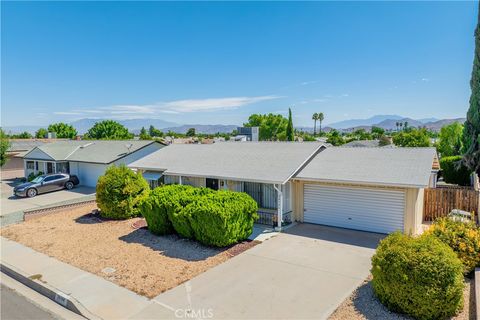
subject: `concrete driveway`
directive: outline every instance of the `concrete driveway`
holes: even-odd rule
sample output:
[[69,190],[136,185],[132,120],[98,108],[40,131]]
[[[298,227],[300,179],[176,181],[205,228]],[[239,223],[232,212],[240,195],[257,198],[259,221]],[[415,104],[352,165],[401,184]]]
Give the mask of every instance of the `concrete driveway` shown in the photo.
[[[217,319],[231,318],[242,319],[326,319],[338,306],[368,276],[371,265],[370,260],[379,241],[384,235],[306,224],[300,224],[272,238],[183,284],[154,298],[158,305],[170,310],[172,318],[181,315],[189,309],[195,314],[203,314],[204,319],[210,315]],[[148,314],[138,314],[139,318]]]
[[1,211],[0,215],[4,216],[11,213],[21,211],[48,206],[54,204],[68,202],[83,197],[94,194],[95,192],[95,188],[78,186],[71,190],[62,190],[38,195],[33,198],[22,198],[13,196],[13,188],[20,183],[18,180],[13,179],[11,180],[3,180],[0,182],[1,200]]

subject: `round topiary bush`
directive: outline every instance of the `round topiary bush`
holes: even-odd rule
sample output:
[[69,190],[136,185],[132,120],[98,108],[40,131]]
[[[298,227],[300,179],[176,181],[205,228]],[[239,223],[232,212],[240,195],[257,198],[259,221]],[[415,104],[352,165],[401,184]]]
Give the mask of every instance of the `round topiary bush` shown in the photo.
[[96,200],[102,217],[113,219],[128,219],[139,215],[139,211],[138,207],[139,201],[149,193],[149,185],[140,173],[135,173],[124,165],[119,166],[112,166],[107,169],[104,175],[99,178],[96,189]]
[[476,267],[480,267],[480,228],[473,222],[465,222],[457,221],[447,218],[441,218],[436,220],[433,224],[425,233],[425,235],[432,235],[452,248],[462,262],[464,267],[464,273],[467,274],[474,270]]
[[381,241],[372,260],[373,287],[376,295],[380,301],[392,311],[410,315],[417,319],[439,319],[454,315],[463,307],[463,265],[451,248],[432,236],[424,236],[416,238],[410,237],[397,232],[390,235]]
[[233,244],[248,238],[252,232],[254,223],[258,218],[257,210],[258,206],[255,200],[245,193],[223,190],[214,193],[208,194],[189,204],[183,211],[189,218],[191,227],[193,231],[195,239],[203,244],[221,247]]

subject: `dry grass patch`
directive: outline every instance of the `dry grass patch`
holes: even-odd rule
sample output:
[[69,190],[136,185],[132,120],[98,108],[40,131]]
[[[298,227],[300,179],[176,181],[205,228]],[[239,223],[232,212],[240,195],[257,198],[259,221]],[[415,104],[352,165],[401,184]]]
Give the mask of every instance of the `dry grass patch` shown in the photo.
[[158,236],[152,234],[144,228],[134,229],[131,225],[142,219],[138,218],[122,221],[102,220],[90,214],[96,207],[95,203],[79,207],[69,208],[15,225],[8,226],[0,230],[2,236],[25,245],[57,259],[100,276],[140,294],[151,298],[190,279],[212,267],[253,246],[257,242],[246,242],[224,249],[206,247],[194,241],[183,239],[176,235]]

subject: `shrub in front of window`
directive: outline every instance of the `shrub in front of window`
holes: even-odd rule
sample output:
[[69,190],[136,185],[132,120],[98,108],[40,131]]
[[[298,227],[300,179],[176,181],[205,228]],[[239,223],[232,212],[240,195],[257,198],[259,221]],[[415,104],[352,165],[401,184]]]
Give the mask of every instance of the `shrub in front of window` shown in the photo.
[[468,222],[454,221],[448,218],[441,218],[436,220],[432,226],[425,232],[425,235],[432,235],[452,248],[462,262],[464,267],[464,273],[467,274],[474,270],[476,267],[480,267],[480,228],[473,222]]
[[397,232],[390,235],[381,241],[372,260],[373,287],[376,295],[380,301],[392,311],[406,314],[418,319],[442,319],[455,315],[463,306],[463,265],[451,248],[432,236],[425,236],[414,238]]
[[254,223],[258,218],[257,210],[258,210],[257,204],[254,199],[245,193],[222,190],[204,196],[186,206],[183,211],[189,218],[191,226],[193,230],[195,239],[203,244],[221,247],[233,244],[239,241],[247,239],[252,232]]
[[141,199],[149,195],[149,185],[140,173],[135,173],[124,165],[120,166],[112,166],[107,169],[104,175],[99,178],[96,189],[96,200],[102,217],[113,219],[126,219],[138,216],[140,214],[138,206]]
[[207,194],[216,192],[208,188],[187,186],[188,185],[172,185],[163,187],[164,188],[173,188],[175,191],[170,198],[170,204],[167,211],[168,216],[176,232],[183,237],[191,239],[194,238],[194,233],[189,219],[190,212],[182,210],[191,203],[198,200],[201,197]]
[[458,166],[458,165],[462,158],[461,156],[450,156],[448,157],[443,157],[440,161],[440,165],[442,172],[443,177],[445,182],[453,184],[457,184],[463,186],[470,186],[470,176],[471,172],[463,165]]

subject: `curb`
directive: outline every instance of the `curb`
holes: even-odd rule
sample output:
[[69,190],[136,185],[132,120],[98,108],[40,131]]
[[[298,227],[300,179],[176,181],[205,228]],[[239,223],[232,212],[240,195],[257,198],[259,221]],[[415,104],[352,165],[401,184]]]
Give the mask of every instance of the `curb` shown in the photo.
[[92,313],[74,298],[58,289],[39,279],[34,279],[33,276],[29,276],[25,274],[19,269],[2,261],[0,264],[0,270],[7,275],[19,282],[39,293],[67,309],[87,319],[98,320],[103,319]]

